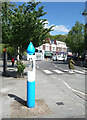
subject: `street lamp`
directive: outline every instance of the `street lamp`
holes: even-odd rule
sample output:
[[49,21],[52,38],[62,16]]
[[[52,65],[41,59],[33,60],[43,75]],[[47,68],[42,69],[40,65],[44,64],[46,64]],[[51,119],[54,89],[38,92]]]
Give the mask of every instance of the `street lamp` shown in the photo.
[[84,17],[85,15],[85,36],[84,47],[85,53],[87,49],[87,0],[85,3],[85,9],[83,13],[82,14]]
[[85,9],[83,13],[82,14],[84,17],[85,15],[85,24],[84,37],[85,37],[84,44],[84,66],[87,67],[87,0],[85,3]]

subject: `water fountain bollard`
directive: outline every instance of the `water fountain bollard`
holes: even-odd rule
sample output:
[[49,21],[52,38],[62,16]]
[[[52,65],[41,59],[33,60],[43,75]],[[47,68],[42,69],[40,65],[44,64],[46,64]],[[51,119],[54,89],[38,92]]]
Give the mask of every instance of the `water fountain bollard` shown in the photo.
[[31,69],[32,70],[28,71],[28,75],[27,86],[27,107],[31,108],[35,107],[35,55],[32,55],[35,53],[35,49],[31,41],[27,49],[27,61],[28,59],[31,63]]

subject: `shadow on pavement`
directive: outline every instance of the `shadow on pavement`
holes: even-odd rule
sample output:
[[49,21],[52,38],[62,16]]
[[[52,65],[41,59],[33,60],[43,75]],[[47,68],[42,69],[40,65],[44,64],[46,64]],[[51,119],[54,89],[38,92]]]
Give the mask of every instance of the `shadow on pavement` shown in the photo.
[[[7,70],[4,74],[1,70],[2,76],[6,77],[10,77],[17,78],[23,77],[23,76],[17,75],[18,73],[16,69],[16,66],[13,67],[11,66],[8,67],[7,65]],[[26,76],[27,76],[27,72],[24,72],[24,77]]]
[[13,99],[20,103],[24,106],[27,106],[27,102],[21,98],[13,94],[9,94],[7,95],[11,98],[15,98]]
[[8,70],[4,73],[2,73],[2,76],[7,77],[12,77],[16,78],[17,76],[17,71],[16,71],[12,69]]
[[19,78],[23,78],[27,76],[27,72],[24,72],[24,77],[19,75],[18,77],[17,75],[17,71],[13,70],[15,71],[11,71],[12,69],[8,70],[7,71],[5,74],[3,72],[2,75],[4,77],[8,77]]
[[[12,68],[12,65],[7,65],[8,68]],[[15,69],[17,66],[14,66]]]

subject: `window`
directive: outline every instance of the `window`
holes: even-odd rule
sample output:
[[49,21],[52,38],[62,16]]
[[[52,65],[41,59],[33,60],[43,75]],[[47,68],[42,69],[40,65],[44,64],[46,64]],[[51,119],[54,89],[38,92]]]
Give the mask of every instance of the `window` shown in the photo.
[[51,49],[52,51],[56,51],[56,47],[55,46],[51,46]]
[[55,50],[55,47],[53,47],[53,50]]
[[67,52],[67,49],[65,48],[63,48],[63,52]]
[[46,46],[46,51],[49,51],[49,46]]

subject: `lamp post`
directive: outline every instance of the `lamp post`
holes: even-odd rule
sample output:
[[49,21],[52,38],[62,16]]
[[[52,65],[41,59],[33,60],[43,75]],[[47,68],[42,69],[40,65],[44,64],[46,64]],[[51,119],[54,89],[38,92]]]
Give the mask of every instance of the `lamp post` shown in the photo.
[[85,3],[85,9],[83,13],[82,14],[84,17],[85,15],[85,29],[84,32],[85,30],[85,35],[84,48],[85,53],[87,50],[87,0]]
[[85,23],[84,36],[85,37],[84,44],[84,66],[87,67],[87,0],[85,3],[85,8],[82,14],[84,17],[85,15]]

